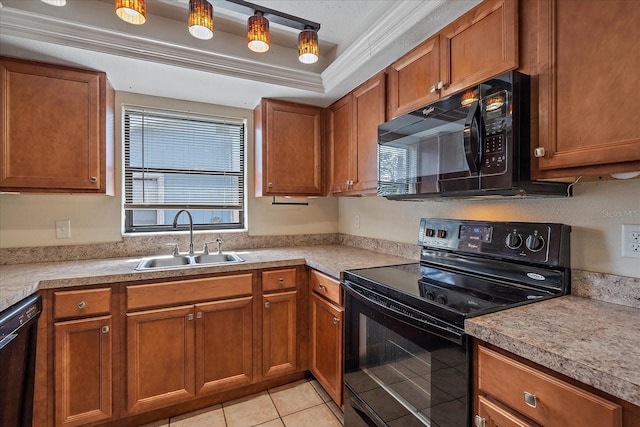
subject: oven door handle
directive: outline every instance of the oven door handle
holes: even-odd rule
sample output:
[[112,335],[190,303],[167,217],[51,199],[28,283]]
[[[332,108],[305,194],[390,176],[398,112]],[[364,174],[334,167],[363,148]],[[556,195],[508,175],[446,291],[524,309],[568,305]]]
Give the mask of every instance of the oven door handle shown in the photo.
[[[420,313],[410,307],[406,307],[404,313],[392,307],[383,304],[362,294],[358,290],[358,286],[346,281],[342,282],[345,291],[354,298],[365,304],[374,306],[383,313],[426,332],[431,333],[460,345],[463,344],[465,334],[436,324],[428,319],[428,315]],[[399,302],[393,304],[400,306]],[[415,311],[414,315],[408,314]],[[386,297],[380,295],[381,299]]]

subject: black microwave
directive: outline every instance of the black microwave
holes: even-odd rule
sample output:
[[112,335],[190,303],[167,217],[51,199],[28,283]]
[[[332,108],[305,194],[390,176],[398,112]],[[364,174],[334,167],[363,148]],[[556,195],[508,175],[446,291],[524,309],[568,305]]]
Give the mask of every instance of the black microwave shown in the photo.
[[529,76],[512,71],[456,94],[384,123],[378,127],[378,194],[394,200],[411,200],[434,197],[521,196],[570,196],[571,188],[568,183],[530,180],[530,95]]

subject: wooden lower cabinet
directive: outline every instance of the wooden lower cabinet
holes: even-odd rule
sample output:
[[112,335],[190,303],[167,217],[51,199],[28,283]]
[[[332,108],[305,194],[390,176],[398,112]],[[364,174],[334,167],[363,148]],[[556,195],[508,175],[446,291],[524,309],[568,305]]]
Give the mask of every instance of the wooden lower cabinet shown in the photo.
[[290,291],[263,295],[262,338],[263,342],[262,377],[265,379],[297,371],[298,367],[297,331],[296,310],[297,291]]
[[250,384],[254,381],[253,360],[253,320],[253,297],[244,297],[235,299],[212,302],[196,305],[196,387],[197,393],[202,393],[225,390]]
[[344,313],[344,309],[324,299],[312,292],[311,298],[310,341],[310,371],[338,405],[342,404],[342,378],[343,374],[342,361],[342,328]]
[[195,378],[194,363],[195,357],[194,308],[193,305],[153,310],[127,314],[126,325],[127,341],[126,345],[127,361],[127,409],[129,413],[135,413],[176,403],[195,396]]
[[603,427],[622,427],[623,410],[621,405],[592,393],[504,354],[480,345],[476,347],[477,367],[477,383],[478,393],[476,401],[476,414],[475,423],[479,426],[538,426],[549,427],[553,426],[574,427],[594,426]]
[[108,419],[112,417],[112,315],[54,323],[54,367],[55,399],[55,425],[60,426],[77,426]]
[[525,420],[518,415],[507,408],[505,408],[493,402],[482,396],[479,396],[478,401],[478,410],[474,421],[477,427],[535,427],[538,425]]

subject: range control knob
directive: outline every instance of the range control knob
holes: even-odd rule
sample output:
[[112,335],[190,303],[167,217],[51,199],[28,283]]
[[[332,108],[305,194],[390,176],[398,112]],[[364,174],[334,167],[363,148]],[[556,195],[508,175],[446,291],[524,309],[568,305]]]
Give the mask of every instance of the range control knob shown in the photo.
[[544,247],[545,243],[545,242],[542,236],[535,234],[531,235],[529,235],[526,240],[526,247],[530,250],[534,252],[538,252],[539,251]]
[[436,299],[436,296],[434,292],[432,291],[427,291],[425,295],[426,299],[433,301]]
[[505,241],[505,245],[510,249],[515,249],[519,248],[522,244],[522,239],[521,235],[514,232],[507,235]]
[[447,304],[448,300],[446,296],[442,294],[438,294],[436,297],[435,301],[440,304],[445,305]]

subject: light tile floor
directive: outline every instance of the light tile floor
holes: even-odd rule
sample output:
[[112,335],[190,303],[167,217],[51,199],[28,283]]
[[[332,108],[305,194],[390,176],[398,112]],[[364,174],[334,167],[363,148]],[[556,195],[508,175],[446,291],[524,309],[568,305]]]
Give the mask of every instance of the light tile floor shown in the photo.
[[250,427],[254,426],[267,427],[341,427],[343,423],[343,414],[339,407],[335,404],[315,379],[299,381],[243,398],[227,402],[204,409],[143,426],[144,427]]

